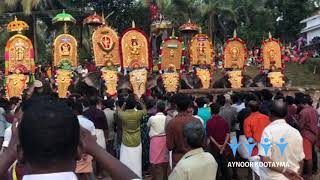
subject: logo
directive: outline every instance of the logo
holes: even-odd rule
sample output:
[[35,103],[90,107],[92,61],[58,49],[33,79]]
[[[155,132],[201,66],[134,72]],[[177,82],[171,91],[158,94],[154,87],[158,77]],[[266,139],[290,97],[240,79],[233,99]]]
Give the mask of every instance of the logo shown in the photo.
[[[269,155],[269,152],[273,144],[274,146],[275,144],[276,149],[277,147],[280,153],[280,156],[283,156],[286,148],[288,144],[285,140],[285,138],[281,137],[279,140],[279,142],[274,142],[272,141],[268,138],[264,138],[262,143],[259,144],[263,150],[264,151],[264,155],[267,156]],[[235,157],[237,150],[241,144],[244,145],[250,157],[252,156],[252,152],[255,146],[257,146],[257,143],[254,143],[254,142],[253,138],[249,137],[247,140],[248,143],[238,143],[238,141],[236,137],[233,137],[230,142],[229,145]]]

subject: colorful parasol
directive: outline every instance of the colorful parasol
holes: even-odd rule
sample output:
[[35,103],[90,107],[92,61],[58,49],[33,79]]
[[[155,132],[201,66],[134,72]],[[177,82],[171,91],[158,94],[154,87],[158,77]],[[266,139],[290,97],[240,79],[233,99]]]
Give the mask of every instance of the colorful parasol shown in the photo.
[[173,26],[171,21],[165,19],[164,16],[160,15],[160,19],[155,21],[151,24],[151,30],[152,32],[157,33],[161,31],[162,30],[171,29]]
[[179,27],[179,31],[182,33],[195,33],[199,31],[199,26],[191,22],[191,21],[189,18],[188,22],[187,22]]
[[61,22],[66,23],[76,23],[76,21],[72,15],[67,13],[65,13],[64,9],[63,12],[58,14],[53,18],[52,23],[57,23]]
[[14,20],[15,21],[10,22],[7,27],[7,31],[10,32],[20,32],[26,30],[30,29],[29,28],[29,26],[26,22],[18,20],[16,16]]
[[89,16],[84,19],[83,24],[95,26],[98,26],[104,24],[103,18],[100,16],[96,14],[96,11],[94,14]]

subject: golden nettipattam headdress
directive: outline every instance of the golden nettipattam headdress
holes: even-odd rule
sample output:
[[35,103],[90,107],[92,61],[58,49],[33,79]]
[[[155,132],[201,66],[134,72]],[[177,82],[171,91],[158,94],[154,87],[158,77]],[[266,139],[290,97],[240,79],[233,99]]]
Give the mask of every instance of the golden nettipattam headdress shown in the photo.
[[119,38],[116,31],[111,28],[111,27],[104,25],[99,27],[94,31],[94,32],[92,36],[92,41],[94,54],[94,58],[96,66],[105,66],[107,62],[112,62],[112,64],[117,66],[120,65],[120,51]]
[[122,61],[121,65],[123,69],[132,68],[151,68],[152,64],[150,60],[151,55],[150,50],[148,38],[145,32],[137,28],[135,28],[135,24],[134,21],[132,24],[132,28],[130,28],[124,31],[121,37],[120,43],[122,58],[121,56]]
[[283,68],[282,59],[281,49],[281,45],[280,41],[273,38],[270,32],[269,34],[269,38],[263,41],[262,45],[262,49],[263,67],[264,70],[278,70]]
[[239,70],[244,68],[247,58],[247,51],[246,46],[244,41],[237,37],[236,31],[235,30],[233,38],[227,40],[226,43],[224,50],[224,54],[223,63],[224,68],[227,69]]
[[190,43],[189,54],[190,52],[190,65],[210,65],[213,63],[214,53],[212,42],[210,41],[208,36],[205,34],[200,33],[200,34],[195,35],[192,39]]
[[77,41],[72,35],[68,34],[61,34],[55,39],[54,44],[54,60],[53,65],[55,66],[59,66],[63,63],[67,61],[69,62],[71,66],[76,67],[77,65],[77,50],[78,44],[77,46]]

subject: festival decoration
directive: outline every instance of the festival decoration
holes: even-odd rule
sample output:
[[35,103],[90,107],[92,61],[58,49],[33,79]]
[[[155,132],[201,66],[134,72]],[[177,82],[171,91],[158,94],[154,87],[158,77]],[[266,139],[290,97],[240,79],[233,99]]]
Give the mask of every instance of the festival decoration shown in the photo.
[[19,97],[21,98],[23,91],[23,90],[27,88],[27,84],[29,80],[29,77],[26,75],[18,73],[14,73],[7,76],[6,81],[6,89],[7,97],[10,98],[15,97]]
[[122,62],[122,68],[150,68],[151,66],[150,59],[149,44],[147,36],[143,31],[137,28],[135,28],[135,24],[133,20],[132,24],[132,28],[130,28],[124,31],[121,38],[121,42]]
[[144,93],[145,94],[146,89],[147,75],[147,70],[144,68],[140,69],[136,69],[130,72],[129,75],[130,82],[132,86],[134,92],[140,99]]
[[154,20],[151,25],[151,32],[156,33],[154,34],[159,34],[163,31],[169,29],[171,29],[173,26],[171,21],[165,19],[163,15],[160,14],[159,17],[159,19]]
[[223,64],[225,69],[231,72],[228,72],[229,80],[230,83],[232,88],[241,88],[242,86],[242,79],[243,79],[242,75],[242,71],[246,63],[247,57],[247,51],[246,46],[244,41],[237,37],[237,34],[235,30],[234,33],[233,38],[227,40],[226,45],[224,49],[224,59]]
[[162,74],[162,78],[164,85],[165,88],[167,92],[176,92],[178,88],[179,82],[179,69],[180,71],[182,65],[185,58],[184,54],[185,48],[183,41],[179,38],[174,35],[174,29],[172,35],[172,36],[163,41],[160,48],[160,62],[161,60],[160,68],[163,72]]
[[[5,83],[7,96],[8,98],[15,97],[21,97],[23,90],[27,87],[27,83],[33,80],[34,70],[35,72],[34,55],[34,51],[33,46],[31,40],[27,37],[21,34],[23,30],[28,30],[29,28],[28,24],[24,21],[20,21],[15,17],[14,21],[10,22],[7,28],[8,32],[18,32],[8,40],[6,45],[5,52],[5,71],[6,79]],[[32,79],[29,78],[32,77]]]
[[94,14],[89,16],[84,19],[83,24],[88,25],[99,25],[97,26],[104,24],[104,22],[103,17],[99,16],[96,12]]
[[68,34],[62,34],[57,37],[56,38],[54,42],[54,63],[53,61],[54,66],[58,66],[62,65],[63,62],[67,61],[71,64],[70,65],[74,67],[77,66],[77,41],[72,35]]
[[229,81],[231,84],[231,88],[241,88],[242,86],[242,79],[243,81],[242,71],[240,70],[234,70],[236,71],[232,71],[228,72]]
[[66,98],[68,93],[68,89],[71,83],[72,79],[72,71],[69,70],[59,69],[56,74],[56,83],[58,87],[58,96],[61,98]]
[[210,87],[211,77],[210,70],[206,68],[205,69],[201,68],[197,68],[196,70],[196,74],[197,76],[200,80],[202,84],[202,88],[204,89],[208,89]]
[[179,27],[179,31],[182,33],[197,33],[199,30],[199,26],[191,22],[191,20],[190,18],[187,22]]
[[262,49],[263,65],[263,70],[269,70],[268,77],[273,87],[282,87],[284,83],[283,79],[284,75],[282,73],[283,67],[281,49],[281,45],[280,41],[273,38],[270,32],[269,33],[269,37],[268,39],[263,41]]
[[133,20],[132,24],[132,28],[125,30],[121,37],[120,44],[121,48],[122,58],[121,67],[126,70],[131,72],[129,73],[130,81],[133,87],[134,93],[140,97],[145,93],[146,89],[147,71],[146,69],[152,67],[152,63],[150,61],[150,55],[149,42],[147,36],[141,29],[135,28],[135,24]]
[[104,66],[108,63],[112,63],[114,65],[120,65],[120,53],[119,38],[116,31],[111,28],[111,27],[104,25],[99,27],[94,31],[94,32],[92,36],[93,49],[94,55],[94,59],[96,66]]
[[202,88],[207,90],[210,86],[211,75],[210,74],[210,66],[213,62],[214,54],[213,46],[207,35],[203,34],[202,33],[200,28],[200,34],[195,35],[192,39],[190,43],[189,52],[190,62],[190,66],[196,66],[196,74],[200,80],[202,84]]
[[190,58],[190,64],[193,65],[211,65],[213,62],[214,53],[213,46],[207,35],[201,33],[196,35],[192,38],[192,39],[190,43],[190,48],[189,52]]
[[54,56],[53,65],[58,68],[56,72],[56,82],[58,89],[58,94],[60,98],[66,98],[68,94],[68,89],[71,84],[72,80],[72,67],[76,67],[78,65],[77,60],[77,41],[72,35],[68,34],[67,23],[75,23],[75,19],[71,16],[73,15],[68,14],[63,11],[64,12],[57,15],[53,18],[52,22],[55,23],[61,22],[64,23],[64,33],[57,36],[54,42]]
[[[189,54],[190,50],[189,51],[190,46],[190,42],[193,36],[198,33],[200,29],[198,25],[192,22],[190,18],[188,21],[179,27],[179,30],[183,38],[183,41],[186,46],[186,51],[185,49],[186,54]],[[187,56],[185,61],[187,62],[184,64],[188,66],[190,61],[188,56]],[[186,69],[189,69],[187,66]]]
[[264,70],[278,70],[284,68],[282,67],[281,52],[281,46],[280,41],[273,38],[271,34],[272,33],[269,33],[269,37],[267,40],[263,41],[262,50],[263,62],[263,66]]
[[269,80],[273,87],[279,88],[283,87],[284,83],[285,83],[283,79],[284,78],[284,74],[283,76],[282,72],[269,72],[268,75]]
[[163,82],[166,92],[177,92],[177,91],[179,84],[179,78],[180,80],[179,73],[177,72],[166,72],[161,75]]
[[119,79],[117,69],[116,67],[120,65],[120,51],[119,38],[117,32],[103,22],[103,25],[97,28],[94,32],[92,36],[92,40],[94,55],[94,59],[96,66],[104,67],[101,69],[102,75],[102,79],[104,80],[106,88],[106,94],[113,96],[117,94],[117,88]]
[[106,90],[106,94],[113,96],[117,94],[117,88],[119,79],[118,76],[118,72],[115,70],[104,68],[101,70],[102,74],[102,78],[105,82]]

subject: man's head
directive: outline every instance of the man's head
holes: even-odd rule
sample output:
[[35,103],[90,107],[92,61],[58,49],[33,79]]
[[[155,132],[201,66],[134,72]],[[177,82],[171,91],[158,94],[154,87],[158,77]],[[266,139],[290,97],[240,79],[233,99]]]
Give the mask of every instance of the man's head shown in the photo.
[[157,108],[157,112],[164,112],[166,108],[166,104],[162,101],[159,101],[156,106]]
[[286,96],[285,101],[288,105],[293,105],[294,103],[294,98],[291,96]]
[[183,134],[186,141],[188,145],[191,149],[201,148],[203,144],[205,137],[205,131],[202,124],[200,122],[196,121],[191,121],[183,126]]
[[259,103],[256,101],[249,101],[248,106],[250,108],[251,112],[255,112],[259,111]]
[[98,102],[98,96],[91,96],[87,98],[89,99],[88,100],[89,106],[96,106]]
[[83,107],[82,103],[81,103],[77,101],[71,101],[73,102],[69,103],[69,105],[72,109],[75,115],[81,115],[83,112]]
[[126,101],[126,99],[125,98],[120,96],[116,102],[116,105],[121,108]]
[[204,97],[200,97],[196,99],[196,103],[198,107],[199,108],[203,108],[206,103],[206,101]]
[[303,105],[312,105],[313,102],[311,96],[306,94],[306,95],[303,96],[301,103]]
[[79,143],[79,139],[80,127],[77,118],[69,107],[65,104],[51,98],[41,97],[31,99],[22,107],[23,113],[22,120],[19,126],[19,134],[20,144],[19,153],[26,162],[26,163],[30,168],[40,170],[38,169],[45,170],[49,168],[53,168],[59,166],[74,168],[77,155],[77,150]]
[[222,106],[218,105],[220,104],[214,103],[212,104],[211,105],[211,113],[215,115],[219,114],[220,108]]
[[115,105],[115,102],[112,98],[108,98],[108,99],[104,101],[104,104],[105,108],[114,109]]
[[134,97],[135,96],[130,95],[130,97],[129,95],[126,101],[126,109],[134,109],[135,108],[137,103]]
[[275,120],[280,119],[284,119],[286,117],[287,113],[287,105],[284,101],[280,100],[277,100],[273,101],[270,105],[269,110],[270,108],[270,116],[272,121]]
[[273,96],[271,92],[269,90],[265,89],[260,92],[263,100],[266,101],[267,101],[271,100]]
[[240,99],[240,95],[236,93],[232,95],[231,98],[231,99],[234,105],[235,104],[241,102]]
[[176,94],[174,98],[175,98],[175,102],[177,106],[177,110],[180,112],[184,112],[188,110],[188,109],[191,105],[192,104],[192,100],[191,100],[190,96],[189,96],[185,94]]
[[216,101],[220,106],[224,106],[226,102],[226,97],[223,95],[218,95]]

